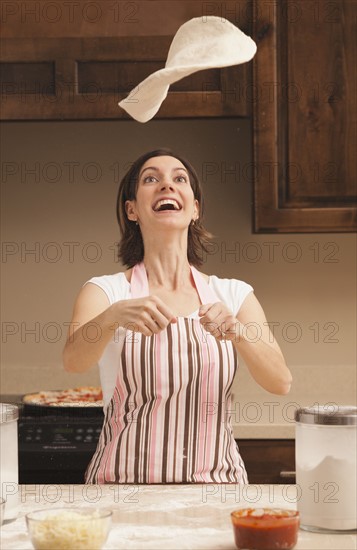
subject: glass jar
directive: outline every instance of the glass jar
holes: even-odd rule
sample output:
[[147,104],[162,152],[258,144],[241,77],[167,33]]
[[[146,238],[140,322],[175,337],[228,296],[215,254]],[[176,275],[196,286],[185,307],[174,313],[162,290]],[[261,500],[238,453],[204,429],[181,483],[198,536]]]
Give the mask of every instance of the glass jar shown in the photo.
[[17,405],[5,403],[0,403],[0,497],[5,500],[5,507],[4,520],[16,518],[18,511],[18,430],[17,423],[19,414]]
[[316,406],[299,409],[295,412],[296,428],[296,479],[298,494],[298,508],[300,515],[301,528],[312,531],[325,532],[338,532],[355,531],[357,527],[357,509],[356,505],[357,483],[356,476],[357,468],[356,461],[357,439],[357,407],[330,404],[325,406]]

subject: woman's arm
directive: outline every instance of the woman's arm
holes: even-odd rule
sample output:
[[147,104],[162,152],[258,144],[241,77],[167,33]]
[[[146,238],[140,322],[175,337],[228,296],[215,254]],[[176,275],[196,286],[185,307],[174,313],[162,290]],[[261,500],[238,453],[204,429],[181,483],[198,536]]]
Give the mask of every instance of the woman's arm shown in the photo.
[[224,303],[208,304],[200,307],[201,322],[210,333],[220,340],[231,340],[239,353],[243,358],[251,374],[258,384],[271,393],[284,395],[289,392],[292,381],[292,377],[279,346],[269,328],[267,320],[262,307],[252,291],[244,301],[236,318]]
[[114,337],[115,331],[120,327],[127,327],[148,336],[163,330],[171,322],[175,322],[176,320],[170,309],[158,298],[154,296],[150,296],[143,298],[118,301],[111,305],[104,291],[94,283],[88,283],[81,290],[77,298],[63,353],[63,363],[66,371],[79,373],[87,371],[98,362],[110,340]]
[[289,393],[292,381],[292,377],[280,348],[273,335],[270,329],[262,307],[255,295],[252,291],[246,298],[241,307],[237,316],[238,323],[237,330],[238,337],[233,342],[236,348],[243,358],[248,367],[251,374],[258,384],[271,393],[284,395]]
[[106,346],[113,336],[113,329],[114,321],[113,310],[105,293],[101,288],[94,284],[88,283],[81,290],[75,302],[71,323],[69,327],[66,343],[63,352],[63,362],[65,370],[78,373],[86,371],[98,362]]

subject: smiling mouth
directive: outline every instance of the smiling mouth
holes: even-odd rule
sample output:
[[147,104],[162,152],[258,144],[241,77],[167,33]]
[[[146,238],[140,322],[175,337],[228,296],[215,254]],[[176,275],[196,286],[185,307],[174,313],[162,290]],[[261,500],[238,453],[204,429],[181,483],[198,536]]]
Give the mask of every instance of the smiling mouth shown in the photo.
[[181,205],[175,200],[173,199],[163,199],[158,201],[154,204],[153,209],[155,212],[170,211],[178,211],[182,209]]

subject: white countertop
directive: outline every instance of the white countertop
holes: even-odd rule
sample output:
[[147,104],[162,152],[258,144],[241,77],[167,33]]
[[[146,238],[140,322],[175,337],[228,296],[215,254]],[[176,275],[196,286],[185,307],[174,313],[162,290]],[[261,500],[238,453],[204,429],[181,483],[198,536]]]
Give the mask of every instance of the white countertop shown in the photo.
[[[230,517],[231,510],[243,507],[275,506],[292,509],[296,509],[296,489],[294,485],[275,485],[194,484],[190,485],[30,485],[19,487],[19,495],[20,507],[17,519],[2,525],[0,545],[1,550],[26,550],[32,548],[26,529],[25,514],[33,510],[63,506],[86,506],[111,509],[113,513],[113,526],[104,549],[128,550],[153,549],[191,549],[234,550],[235,547]],[[355,550],[357,546],[357,536],[352,534],[318,534],[300,530],[296,550]]]

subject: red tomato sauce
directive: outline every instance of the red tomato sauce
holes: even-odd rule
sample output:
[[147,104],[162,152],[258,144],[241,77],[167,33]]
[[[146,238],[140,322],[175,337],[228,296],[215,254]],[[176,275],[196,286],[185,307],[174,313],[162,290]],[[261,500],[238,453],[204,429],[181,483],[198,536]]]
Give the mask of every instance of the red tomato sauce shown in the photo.
[[238,549],[251,550],[289,550],[293,548],[297,542],[299,523],[299,516],[298,512],[287,510],[270,510],[264,509],[258,510],[252,509],[236,510],[231,515],[236,545]]

